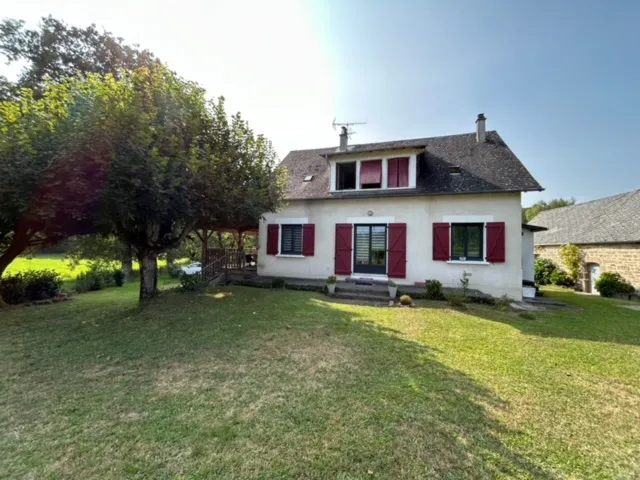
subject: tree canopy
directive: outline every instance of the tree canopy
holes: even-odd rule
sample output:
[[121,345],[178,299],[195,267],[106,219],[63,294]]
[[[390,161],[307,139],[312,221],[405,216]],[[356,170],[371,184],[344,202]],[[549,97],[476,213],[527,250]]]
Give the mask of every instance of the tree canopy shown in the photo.
[[125,106],[118,121],[120,131],[113,143],[114,148],[105,200],[107,222],[113,224],[117,237],[135,247],[141,266],[141,301],[152,296],[156,288],[156,256],[175,247],[197,226],[204,225],[208,227],[241,225],[256,222],[262,214],[278,208],[284,185],[284,177],[275,167],[276,156],[269,142],[262,136],[256,136],[238,113],[229,119],[225,110],[223,97],[214,102],[207,101],[202,90],[196,84],[182,80],[164,68],[140,69],[125,76],[120,82],[125,86],[126,94],[121,101]]
[[522,212],[523,222],[528,223],[537,215],[542,211],[563,207],[573,205],[577,202],[574,198],[565,199],[563,198],[556,198],[558,199],[553,199],[548,202],[542,200],[536,203],[529,207],[523,207]]
[[118,79],[122,71],[131,71],[143,66],[148,66],[159,62],[151,52],[139,49],[137,45],[126,45],[122,38],[116,37],[110,32],[98,30],[94,24],[84,28],[73,27],[49,15],[42,18],[36,29],[27,29],[23,20],[5,19],[0,23],[0,53],[4,55],[9,63],[17,62],[26,63],[15,85],[0,76],[0,99],[7,99],[18,93],[20,88],[28,88],[34,90],[36,98],[42,93],[46,81],[59,82],[68,77],[88,73],[111,74]]

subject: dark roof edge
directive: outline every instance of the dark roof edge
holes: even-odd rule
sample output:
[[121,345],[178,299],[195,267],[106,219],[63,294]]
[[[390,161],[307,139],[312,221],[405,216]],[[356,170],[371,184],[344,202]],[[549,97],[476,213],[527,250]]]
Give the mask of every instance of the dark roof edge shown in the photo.
[[549,229],[546,227],[536,225],[528,224],[523,223],[522,226],[523,229],[526,229],[531,231],[533,232],[546,231]]
[[322,157],[328,158],[340,155],[350,155],[371,153],[387,151],[415,150],[419,150],[423,149],[427,146],[427,142],[423,144],[417,144],[413,146],[392,147],[380,148],[375,148],[363,150],[349,151],[335,151],[325,154],[321,154]]

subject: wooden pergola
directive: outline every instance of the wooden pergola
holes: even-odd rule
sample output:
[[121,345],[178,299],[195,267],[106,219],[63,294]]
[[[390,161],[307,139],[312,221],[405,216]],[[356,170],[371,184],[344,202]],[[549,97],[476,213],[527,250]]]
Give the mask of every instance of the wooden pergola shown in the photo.
[[[222,272],[251,269],[255,269],[257,262],[257,251],[246,251],[244,245],[244,239],[245,235],[258,235],[259,231],[258,225],[243,225],[235,227],[218,227],[209,229],[205,228],[195,230],[195,232],[202,242],[202,258],[203,274],[206,279],[211,279]],[[238,248],[234,249],[226,248],[209,248],[209,241],[214,233],[231,233],[238,236]]]

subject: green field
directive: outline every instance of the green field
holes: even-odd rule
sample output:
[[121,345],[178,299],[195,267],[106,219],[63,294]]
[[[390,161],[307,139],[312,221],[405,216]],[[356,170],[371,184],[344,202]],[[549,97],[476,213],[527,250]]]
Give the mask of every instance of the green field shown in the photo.
[[336,303],[320,294],[239,287],[216,288],[201,294],[166,293],[144,308],[137,307],[137,284],[80,295],[65,303],[0,311],[0,471],[5,478],[347,479],[366,478],[639,478],[640,465],[640,312],[618,306],[622,302],[558,291],[550,292],[575,308],[536,313],[534,319],[476,304],[461,312],[436,302],[422,302],[417,309],[395,309]]
[[[68,260],[66,260],[62,254],[39,254],[31,257],[19,257],[10,264],[5,274],[8,275],[30,270],[40,270],[47,269],[56,271],[60,273],[64,281],[63,288],[66,290],[72,290],[75,284],[75,279],[79,274],[88,271],[88,261],[82,261],[77,267],[72,268]],[[159,268],[166,268],[166,260],[159,260],[158,263]],[[138,264],[134,261],[133,266],[134,270],[138,270]]]

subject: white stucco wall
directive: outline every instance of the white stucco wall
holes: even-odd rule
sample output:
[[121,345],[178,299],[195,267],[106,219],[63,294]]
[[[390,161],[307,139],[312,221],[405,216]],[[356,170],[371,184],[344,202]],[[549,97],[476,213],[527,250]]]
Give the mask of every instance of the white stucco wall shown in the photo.
[[534,265],[535,261],[534,252],[534,235],[532,231],[523,228],[522,233],[522,261],[523,279],[525,280],[534,281]]
[[[418,197],[376,198],[337,200],[292,201],[278,214],[267,214],[260,224],[258,271],[259,275],[306,278],[325,278],[334,273],[335,241],[335,224],[340,223],[372,223],[407,223],[407,278],[394,280],[399,284],[412,284],[429,279],[437,279],[449,287],[459,287],[461,275],[465,270],[471,274],[469,287],[496,296],[508,295],[519,300],[522,296],[522,261],[521,208],[520,193],[510,194],[495,194]],[[432,223],[443,222],[487,221],[506,222],[506,262],[493,264],[455,263],[432,260]],[[295,258],[266,255],[266,224],[271,223],[291,223],[287,219],[303,219],[315,225],[315,255],[311,257]],[[369,211],[373,212],[373,216],[367,216]]]

